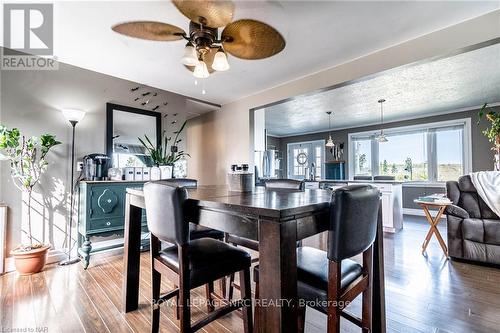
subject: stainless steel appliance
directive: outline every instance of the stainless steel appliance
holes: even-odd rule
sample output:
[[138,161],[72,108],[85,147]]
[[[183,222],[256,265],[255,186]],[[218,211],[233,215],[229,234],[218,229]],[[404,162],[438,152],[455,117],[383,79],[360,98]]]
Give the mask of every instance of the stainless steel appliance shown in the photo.
[[95,153],[84,156],[83,160],[83,164],[82,177],[85,180],[107,180],[107,175],[108,169],[110,168],[111,160],[106,154]]
[[256,185],[260,185],[264,179],[268,179],[275,178],[279,178],[278,172],[276,171],[280,169],[280,161],[277,157],[277,150],[266,150],[264,151],[255,151],[255,175]]

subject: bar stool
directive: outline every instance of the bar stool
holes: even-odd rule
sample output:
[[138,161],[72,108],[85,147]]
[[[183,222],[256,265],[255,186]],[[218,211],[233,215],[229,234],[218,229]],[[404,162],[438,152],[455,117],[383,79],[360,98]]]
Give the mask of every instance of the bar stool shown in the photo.
[[[190,239],[194,240],[202,238],[211,238],[223,241],[225,237],[225,233],[221,231],[214,229],[189,223],[190,231]],[[182,178],[173,178],[171,179],[163,180],[164,183],[169,184],[173,186],[183,187],[189,189],[196,188],[198,187],[198,183],[196,179]],[[226,293],[226,279],[225,277],[219,280],[219,287],[221,291],[221,295],[215,294],[213,286],[209,285],[206,286],[206,298],[211,299],[212,295],[220,299],[225,297]],[[211,311],[212,309],[208,303],[207,306],[208,310]],[[176,311],[177,316],[178,315],[179,311]]]
[[[297,248],[298,306],[298,325],[300,333],[304,331],[305,316],[306,306],[310,306],[328,315],[328,333],[340,332],[340,317],[342,316],[362,328],[363,332],[370,332],[372,327],[372,271],[373,245],[376,235],[377,221],[381,213],[379,200],[380,194],[378,189],[368,185],[354,185],[338,189],[332,193],[328,252],[309,247],[301,247]],[[362,317],[359,318],[345,310],[345,306],[362,293]],[[254,279],[257,283],[256,290],[256,298],[258,295],[259,266],[254,268]],[[363,264],[347,259],[363,253]],[[256,309],[256,322],[258,322],[258,309]]]
[[[160,304],[174,297],[179,298],[180,322],[180,331],[184,333],[196,331],[213,321],[235,310],[242,308],[245,333],[252,332],[252,311],[251,304],[250,271],[251,259],[248,253],[223,242],[209,238],[190,240],[189,235],[189,225],[184,218],[184,213],[188,196],[186,188],[172,186],[167,182],[158,181],[144,184],[144,193],[148,227],[151,233],[151,248],[150,255],[152,274],[152,307],[151,332],[158,332],[160,319]],[[216,280],[239,271],[242,298],[239,302],[231,302],[221,308],[214,310],[191,326],[190,297],[190,290],[206,284],[212,284]],[[166,275],[179,287],[160,296],[161,275]],[[175,244],[161,251],[160,241]]]

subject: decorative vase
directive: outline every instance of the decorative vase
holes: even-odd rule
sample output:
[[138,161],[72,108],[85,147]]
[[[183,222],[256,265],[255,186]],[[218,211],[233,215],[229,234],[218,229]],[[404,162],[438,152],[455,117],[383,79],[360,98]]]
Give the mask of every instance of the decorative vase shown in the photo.
[[160,170],[160,175],[161,179],[168,179],[172,178],[173,165],[164,165],[163,166],[159,166]]
[[29,251],[12,250],[10,254],[14,256],[16,271],[21,275],[28,275],[36,273],[42,271],[44,267],[46,262],[47,252],[50,248],[49,244]]
[[150,180],[152,181],[156,181],[161,179],[161,172],[160,168],[155,166],[156,167],[151,167],[150,176]]

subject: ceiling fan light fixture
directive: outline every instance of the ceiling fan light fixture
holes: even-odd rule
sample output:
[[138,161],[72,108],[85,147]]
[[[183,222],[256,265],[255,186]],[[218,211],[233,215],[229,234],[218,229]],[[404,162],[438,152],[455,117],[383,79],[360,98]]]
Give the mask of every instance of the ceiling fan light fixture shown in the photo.
[[[265,59],[280,53],[286,47],[286,42],[280,32],[266,23],[252,19],[241,19],[233,21],[235,6],[234,0],[171,0],[173,4],[189,21],[189,28],[187,32],[175,25],[154,21],[132,21],[113,25],[111,30],[126,36],[145,40],[160,41],[172,41],[187,40],[182,57],[179,60],[188,71],[194,72],[195,78],[206,78],[215,71],[226,71],[230,69],[227,57],[227,53],[240,59],[251,60]],[[201,59],[203,63],[199,63]]]
[[230,67],[230,66],[228,62],[226,54],[222,49],[223,48],[218,48],[220,49],[216,52],[212,66],[213,69],[217,71],[227,71]]
[[203,60],[199,60],[198,63],[197,63],[193,73],[194,77],[201,79],[203,79],[208,78],[210,74],[209,75],[208,69],[206,64]]
[[191,42],[188,42],[185,47],[183,56],[181,59],[181,63],[187,66],[195,66],[198,64],[198,60],[197,53],[195,48]]

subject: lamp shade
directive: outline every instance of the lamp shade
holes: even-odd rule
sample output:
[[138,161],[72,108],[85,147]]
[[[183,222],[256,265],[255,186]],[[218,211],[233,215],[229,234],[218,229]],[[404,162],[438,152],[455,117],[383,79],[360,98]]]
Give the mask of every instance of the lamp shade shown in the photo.
[[196,50],[194,46],[189,42],[185,47],[183,56],[181,59],[181,63],[187,66],[196,66],[198,63],[198,59]]
[[329,138],[327,141],[325,146],[331,148],[333,148],[335,145],[330,135]]
[[225,71],[229,69],[230,67],[225,52],[221,50],[219,50],[215,55],[214,60],[212,66],[213,69],[217,71]]
[[63,115],[66,119],[67,120],[71,122],[77,122],[81,121],[84,117],[85,115],[85,111],[77,109],[76,109],[67,108],[62,110]]
[[203,60],[199,60],[199,61],[195,68],[193,73],[194,77],[202,79],[207,78],[209,77],[209,73],[205,62]]
[[375,140],[380,143],[388,142],[388,140],[386,136],[382,131],[378,136],[375,137]]

